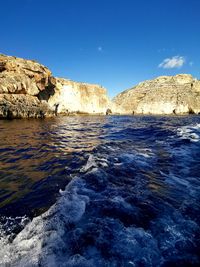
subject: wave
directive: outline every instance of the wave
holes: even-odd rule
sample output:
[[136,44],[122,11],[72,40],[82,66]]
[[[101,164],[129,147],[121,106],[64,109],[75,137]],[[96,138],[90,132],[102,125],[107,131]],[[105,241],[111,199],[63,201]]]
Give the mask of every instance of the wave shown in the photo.
[[177,130],[177,133],[180,138],[186,140],[190,140],[192,142],[198,142],[200,139],[200,124],[194,124],[196,125],[191,125],[179,127]]
[[188,211],[198,210],[199,206],[197,201],[198,195],[193,194],[193,198],[184,195],[184,200],[178,204],[172,195],[177,193],[177,184],[181,186],[179,190],[190,185],[191,181],[185,182],[170,173],[165,173],[163,169],[159,174],[156,170],[157,159],[155,152],[151,148],[128,146],[123,151],[119,144],[115,146],[109,144],[101,146],[87,155],[88,159],[86,163],[80,170],[79,174],[73,178],[64,191],[60,191],[60,196],[55,204],[46,212],[26,224],[23,230],[12,240],[1,231],[0,266],[26,266],[54,266],[63,267],[116,266],[171,266],[175,263],[184,266],[199,263],[198,249],[200,242],[198,221]]

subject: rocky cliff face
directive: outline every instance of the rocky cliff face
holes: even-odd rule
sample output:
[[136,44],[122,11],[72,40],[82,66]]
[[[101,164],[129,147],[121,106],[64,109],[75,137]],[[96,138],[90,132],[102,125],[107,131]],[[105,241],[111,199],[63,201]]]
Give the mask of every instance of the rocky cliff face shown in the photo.
[[56,115],[60,113],[68,114],[72,113],[105,114],[117,113],[122,114],[186,114],[191,113],[200,114],[200,81],[196,80],[190,75],[183,74],[174,76],[162,76],[155,79],[143,82],[131,89],[123,92],[114,98],[111,103],[106,93],[106,89],[98,85],[74,82],[70,80],[52,77],[51,71],[44,66],[34,61],[4,55],[0,55],[0,118],[11,118],[48,117]]
[[191,75],[183,74],[173,76],[162,76],[157,78],[153,80],[146,81],[139,84],[133,88],[125,91],[121,93],[114,98],[113,103],[119,107],[122,111],[122,113],[133,114],[188,114],[192,113],[199,114],[200,112],[200,81],[194,79]]
[[92,84],[80,83],[60,78],[56,78],[55,94],[50,97],[48,101],[49,105],[53,108],[57,105],[58,109],[58,113],[79,113],[100,114],[106,114],[107,109],[110,107],[111,103],[107,95],[106,89],[98,85]]
[[96,85],[74,82],[69,80],[56,78],[52,77],[50,70],[44,66],[34,61],[4,55],[0,55],[0,118],[22,118],[35,117],[33,118],[54,116],[58,113],[63,113],[67,114],[72,113],[93,113],[91,114],[101,113],[106,114],[106,110],[110,108],[111,103],[106,94],[106,90],[100,86]]
[[42,65],[34,61],[8,56],[0,55],[0,118],[12,118],[37,117],[52,116],[53,113],[46,101],[40,101],[39,98],[40,94],[45,91],[49,92],[54,93],[55,79],[51,75],[50,70]]

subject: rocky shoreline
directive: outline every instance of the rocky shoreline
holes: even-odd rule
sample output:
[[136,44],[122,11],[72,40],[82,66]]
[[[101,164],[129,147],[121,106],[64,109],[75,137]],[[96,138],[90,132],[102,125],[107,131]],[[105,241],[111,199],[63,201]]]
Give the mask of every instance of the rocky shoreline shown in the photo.
[[0,54],[0,119],[27,118],[38,118],[51,117],[60,114],[106,114],[107,108],[108,110],[112,104],[107,95],[106,89],[98,85],[84,83],[80,83],[65,79],[53,77],[51,71],[46,67],[33,60],[27,60],[15,57]]
[[55,80],[52,76],[50,70],[44,66],[34,61],[26,60],[19,58],[4,55],[0,55],[0,118],[37,118],[53,116],[53,113],[46,101],[40,101],[40,94],[45,91],[52,91],[55,86]]
[[155,79],[143,82],[134,87],[119,94],[111,101],[107,95],[107,90],[100,85],[76,82],[66,79],[53,77],[51,71],[43,65],[35,61],[0,54],[0,119],[29,118],[39,118],[52,117],[61,114],[70,115],[79,114],[94,114],[98,115],[123,114],[135,115],[139,114],[158,115],[168,115],[173,114],[177,115],[194,114],[200,114],[200,81],[187,74],[182,74],[174,76],[162,76]]
[[161,76],[157,78],[152,80],[146,81],[140,83],[136,86],[117,95],[113,100],[116,106],[125,111],[125,113],[134,114],[162,115],[177,115],[196,114],[200,114],[200,81],[192,77],[192,75],[186,74],[180,74],[175,76]]

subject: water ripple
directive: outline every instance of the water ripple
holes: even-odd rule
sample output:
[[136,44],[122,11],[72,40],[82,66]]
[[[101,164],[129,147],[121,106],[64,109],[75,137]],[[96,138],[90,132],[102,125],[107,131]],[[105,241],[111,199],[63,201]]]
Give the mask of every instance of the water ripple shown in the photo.
[[1,134],[0,143],[0,187],[0,214],[0,266],[8,266],[132,266],[198,266],[200,262],[199,254],[200,238],[200,177],[199,172],[200,160],[200,118],[196,116],[186,117],[112,117],[85,116],[81,117],[65,117],[47,120],[0,121]]

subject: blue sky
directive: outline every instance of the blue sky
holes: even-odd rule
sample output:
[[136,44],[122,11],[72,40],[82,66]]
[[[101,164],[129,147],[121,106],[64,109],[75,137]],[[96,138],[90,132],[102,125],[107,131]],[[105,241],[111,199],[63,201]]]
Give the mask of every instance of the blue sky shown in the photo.
[[200,79],[200,0],[195,0],[7,0],[0,3],[1,13],[0,53],[36,60],[49,67],[55,76],[69,78],[73,80],[100,84],[108,89],[109,95],[112,97],[123,90],[131,87],[141,81],[163,75],[174,75],[180,73],[190,73]]

